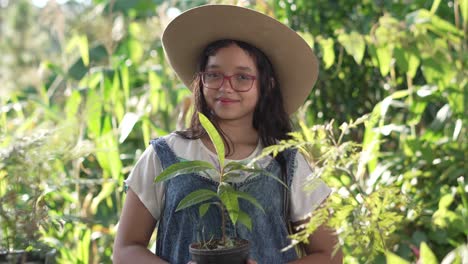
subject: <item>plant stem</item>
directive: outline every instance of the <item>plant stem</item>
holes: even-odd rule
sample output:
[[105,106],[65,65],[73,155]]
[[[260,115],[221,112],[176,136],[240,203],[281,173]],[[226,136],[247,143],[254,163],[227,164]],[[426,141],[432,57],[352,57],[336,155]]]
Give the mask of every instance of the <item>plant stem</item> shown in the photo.
[[225,224],[226,226],[225,211],[224,206],[220,203],[218,204],[221,210],[221,216],[222,222],[221,226],[222,236],[222,244],[224,245],[226,242],[226,229]]

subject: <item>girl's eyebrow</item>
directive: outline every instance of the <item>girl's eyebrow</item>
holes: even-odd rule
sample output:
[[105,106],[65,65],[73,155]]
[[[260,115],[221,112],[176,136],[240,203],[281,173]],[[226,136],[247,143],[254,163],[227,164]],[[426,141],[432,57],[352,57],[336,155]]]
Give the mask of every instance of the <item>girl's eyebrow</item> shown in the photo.
[[[250,67],[244,66],[237,66],[236,69],[239,70],[251,72],[253,72],[253,71]],[[216,64],[211,64],[213,65],[209,65],[205,68],[210,69],[218,69],[222,68],[220,66]]]

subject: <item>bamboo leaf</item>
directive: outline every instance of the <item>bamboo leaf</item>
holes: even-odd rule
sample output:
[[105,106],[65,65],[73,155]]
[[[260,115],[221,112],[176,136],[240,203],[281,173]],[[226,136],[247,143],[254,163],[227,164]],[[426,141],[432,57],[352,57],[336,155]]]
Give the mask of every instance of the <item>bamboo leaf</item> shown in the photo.
[[115,182],[107,182],[102,185],[102,188],[99,194],[95,197],[92,200],[90,209],[93,214],[96,214],[99,204],[105,199],[111,195],[115,193]]
[[86,116],[88,132],[90,138],[96,138],[100,135],[101,127],[102,107],[101,100],[99,96],[95,90],[89,90],[88,93],[86,105]]
[[202,190],[197,190],[189,194],[182,199],[179,203],[176,209],[176,212],[197,204],[208,200],[214,197],[216,197],[216,192],[210,190],[204,189],[200,189]]
[[[463,24],[466,25],[468,24],[468,0],[462,0],[459,2],[462,18],[463,16]],[[465,27],[466,29],[466,26]]]
[[82,100],[82,98],[79,92],[80,91],[74,90],[68,98],[65,109],[65,114],[66,112],[67,117],[72,117],[76,116],[77,113]]
[[144,54],[144,50],[141,44],[137,39],[132,38],[130,39],[129,39],[127,43],[130,56],[131,60],[135,63],[139,63],[142,59]]
[[124,92],[124,96],[126,100],[128,100],[130,95],[130,80],[128,68],[127,66],[123,65],[120,70],[121,82],[122,87]]
[[179,162],[172,165],[167,168],[160,174],[155,178],[155,182],[161,182],[175,177],[180,175],[192,173],[205,171],[208,170],[216,170],[216,169],[211,163],[204,161],[185,161],[183,162]]
[[206,116],[201,113],[199,113],[199,118],[200,122],[203,127],[207,132],[214,146],[217,153],[220,166],[220,169],[224,167],[225,154],[224,143],[221,137],[218,132],[214,126]]
[[[98,138],[95,141],[97,149],[96,156],[98,161],[100,165],[103,169],[103,177],[107,178],[109,174],[113,179],[120,181],[123,176],[121,170],[123,166],[120,157],[119,149],[117,140],[111,132],[104,133]],[[110,121],[111,120],[107,119],[104,126],[104,131],[108,129],[106,127],[110,126]]]
[[430,11],[431,14],[435,14],[440,4],[441,0],[434,0]]
[[131,112],[129,112],[124,115],[123,119],[120,123],[119,130],[120,137],[119,138],[119,143],[123,143],[128,136],[132,130],[134,126],[139,120],[140,117],[136,114]]
[[89,52],[88,39],[86,35],[82,35],[84,36],[78,37],[78,46],[80,53],[82,59],[85,66],[89,66],[90,59]]

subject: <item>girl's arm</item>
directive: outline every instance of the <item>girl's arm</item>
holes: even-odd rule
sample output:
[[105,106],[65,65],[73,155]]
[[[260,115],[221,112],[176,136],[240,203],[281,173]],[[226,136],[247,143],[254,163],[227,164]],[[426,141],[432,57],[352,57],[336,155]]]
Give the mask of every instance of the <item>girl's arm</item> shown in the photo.
[[[341,250],[338,250],[334,256],[332,255],[335,245],[337,245],[338,241],[337,237],[334,233],[334,231],[329,229],[322,224],[312,235],[309,236],[309,243],[303,245],[307,254],[307,256],[292,262],[290,262],[291,264],[312,263],[339,264],[343,263],[343,256]],[[293,224],[293,231],[297,227],[308,222],[309,218],[304,220]]]
[[167,262],[154,255],[147,247],[152,234],[156,225],[156,221],[135,193],[129,188],[127,194],[120,220],[113,250],[113,262],[117,264],[120,263],[167,263]]

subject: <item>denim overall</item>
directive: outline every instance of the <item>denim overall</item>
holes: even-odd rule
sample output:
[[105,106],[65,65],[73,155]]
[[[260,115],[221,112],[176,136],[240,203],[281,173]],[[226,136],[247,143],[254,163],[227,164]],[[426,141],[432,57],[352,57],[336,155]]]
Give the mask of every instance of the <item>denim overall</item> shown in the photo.
[[[220,211],[217,206],[212,205],[203,217],[199,217],[198,206],[194,206],[175,212],[178,204],[187,194],[200,189],[208,189],[216,192],[219,183],[198,174],[193,173],[189,175],[181,175],[166,181],[165,202],[161,218],[158,223],[157,234],[156,255],[173,264],[185,264],[190,260],[189,245],[193,242],[202,241],[221,237],[221,222]],[[233,183],[233,187],[237,190],[246,192],[256,198],[264,209],[264,213],[248,201],[239,198],[239,204],[241,211],[246,212],[252,219],[252,232],[242,225],[234,226],[226,212],[225,218],[227,222],[226,234],[231,237],[237,237],[249,240],[251,244],[250,258],[255,260],[260,264],[267,264],[284,263],[297,259],[296,251],[292,248],[285,252],[280,251],[289,244],[288,231],[285,221],[285,213],[283,201],[284,186],[268,176],[258,175],[239,183]],[[179,161],[164,139],[159,138],[151,141],[151,143],[161,162],[163,169]],[[287,164],[287,185],[290,187],[295,166],[295,150],[284,151]],[[265,169],[279,177],[281,170],[278,162],[273,159]]]

